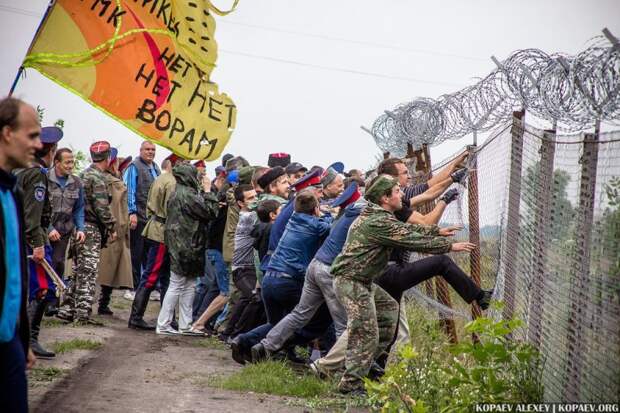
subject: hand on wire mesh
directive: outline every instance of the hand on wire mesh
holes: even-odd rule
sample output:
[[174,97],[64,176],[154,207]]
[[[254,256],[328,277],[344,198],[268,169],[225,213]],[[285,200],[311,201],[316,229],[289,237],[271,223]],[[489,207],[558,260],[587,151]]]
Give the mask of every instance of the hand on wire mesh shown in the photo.
[[458,169],[451,174],[450,176],[453,182],[463,184],[464,181],[468,173],[468,169],[466,168],[460,168],[462,169]]
[[440,236],[453,236],[459,231],[463,229],[463,227],[461,226],[447,226],[449,227],[441,228],[438,232]]
[[443,201],[447,204],[451,204],[450,203],[458,198],[459,194],[458,190],[456,188],[452,188],[445,192],[439,199],[439,200]]
[[472,243],[468,242],[456,242],[458,243],[453,243],[451,247],[451,252],[472,252],[476,247],[476,245]]

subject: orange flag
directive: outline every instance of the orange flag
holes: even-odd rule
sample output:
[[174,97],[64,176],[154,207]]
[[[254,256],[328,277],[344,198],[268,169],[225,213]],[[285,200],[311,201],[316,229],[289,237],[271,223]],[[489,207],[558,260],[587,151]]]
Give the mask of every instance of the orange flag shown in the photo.
[[31,67],[79,96],[145,138],[187,159],[215,159],[219,157],[234,130],[236,119],[236,106],[226,94],[220,93],[217,85],[209,79],[217,58],[217,46],[214,35],[216,24],[212,14],[225,15],[231,11],[223,12],[206,0],[187,1],[171,0],[57,0],[43,24],[24,63],[24,67]]

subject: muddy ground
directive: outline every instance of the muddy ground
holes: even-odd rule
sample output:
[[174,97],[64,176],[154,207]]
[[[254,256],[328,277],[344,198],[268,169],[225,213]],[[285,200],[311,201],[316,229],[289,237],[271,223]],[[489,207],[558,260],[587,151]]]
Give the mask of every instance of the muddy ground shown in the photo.
[[[115,313],[113,317],[97,317],[105,323],[103,327],[89,326],[76,327],[63,325],[51,320],[47,321],[40,338],[43,345],[52,348],[54,343],[79,338],[101,342],[102,346],[95,350],[73,350],[60,354],[53,360],[38,360],[35,371],[29,375],[29,401],[31,412],[221,412],[301,412],[306,410],[291,404],[288,398],[223,390],[209,385],[214,376],[229,374],[241,368],[230,357],[230,352],[218,345],[207,344],[200,338],[159,336],[152,332],[144,332],[128,329],[126,322],[129,312],[130,302],[122,298],[120,292],[115,292],[112,308]],[[160,304],[151,300],[145,319],[154,321]]]

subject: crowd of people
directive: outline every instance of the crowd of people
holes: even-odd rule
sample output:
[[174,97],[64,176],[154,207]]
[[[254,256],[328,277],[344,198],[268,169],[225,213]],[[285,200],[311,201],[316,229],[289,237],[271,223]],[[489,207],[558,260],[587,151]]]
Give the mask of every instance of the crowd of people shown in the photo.
[[[159,335],[215,336],[230,346],[232,359],[242,364],[277,358],[306,364],[320,377],[340,375],[339,390],[344,393],[364,394],[363,379],[381,377],[390,350],[410,338],[402,296],[408,289],[435,276],[442,276],[467,303],[477,303],[483,310],[487,308],[492,294],[476,285],[446,253],[472,251],[476,245],[452,239],[459,227],[437,227],[445,207],[456,199],[467,175],[466,152],[421,184],[414,185],[405,161],[397,158],[384,159],[372,173],[346,169],[341,162],[307,168],[284,153],[268,154],[267,166],[251,166],[244,157],[224,154],[211,179],[203,161],[192,162],[170,154],[159,167],[154,161],[156,146],[145,140],[136,159],[119,157],[118,150],[102,139],[90,145],[91,164],[77,176],[73,172],[75,157],[71,149],[62,146],[63,131],[56,126],[40,128],[36,110],[16,98],[0,100],[0,371],[0,404],[12,411],[27,411],[25,368],[33,365],[36,358],[53,358],[54,354],[39,343],[42,317],[51,315],[75,324],[95,324],[93,305],[100,316],[111,316],[110,303],[113,289],[126,289],[124,297],[133,301],[127,327],[139,330],[152,330]],[[156,322],[145,321],[146,307],[152,299],[161,301]],[[308,347],[313,361],[302,358],[295,347]],[[432,255],[415,261],[409,259],[410,250]],[[434,208],[426,215],[418,211],[433,201]]]

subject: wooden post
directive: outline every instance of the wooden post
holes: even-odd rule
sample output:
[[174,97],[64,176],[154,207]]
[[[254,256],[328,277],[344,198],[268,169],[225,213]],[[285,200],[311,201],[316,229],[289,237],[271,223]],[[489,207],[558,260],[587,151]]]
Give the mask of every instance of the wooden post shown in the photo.
[[506,229],[506,240],[504,264],[505,276],[503,318],[507,320],[512,319],[514,315],[515,305],[516,281],[516,261],[517,261],[520,232],[519,228],[520,224],[521,179],[522,169],[524,122],[525,110],[513,112],[513,121],[511,131],[511,157],[509,182],[508,205]]
[[596,180],[598,158],[599,134],[600,123],[597,122],[594,134],[585,134],[581,159],[581,176],[579,200],[575,238],[576,244],[574,253],[579,256],[573,261],[576,268],[571,275],[569,295],[570,307],[568,322],[567,351],[567,373],[568,379],[564,391],[564,400],[568,402],[580,402],[581,373],[586,347],[584,328],[587,322],[588,290],[590,279],[590,260]]
[[[477,175],[477,157],[473,156],[468,179],[468,205],[469,237],[469,241],[476,246],[470,255],[470,273],[473,280],[476,285],[480,286],[481,282],[480,247],[479,214],[478,188]],[[472,318],[480,317],[481,311],[478,305],[474,302],[472,305]],[[468,148],[470,154],[475,153],[477,146],[474,144]],[[476,142],[476,138],[474,133],[474,142]]]
[[[438,301],[448,307],[452,309],[448,286],[445,280],[441,277],[435,277],[435,286],[437,295],[436,296]],[[455,324],[453,319],[444,318],[440,318],[440,323],[452,343],[457,343],[458,341]],[[424,159],[424,171],[427,175],[427,179],[431,179],[432,173],[430,152],[427,144],[422,146],[422,151]],[[428,210],[424,212],[427,213],[434,207],[435,203],[433,202],[428,204]],[[431,285],[430,289],[432,289]]]
[[535,244],[533,255],[532,278],[533,276],[528,314],[528,341],[540,350],[542,320],[546,285],[545,281],[548,275],[547,264],[547,253],[549,241],[549,231],[552,215],[553,177],[556,133],[555,129],[544,131],[540,151],[540,159],[537,172],[537,182],[534,186],[536,193],[533,201],[535,210],[534,229],[534,240]]

